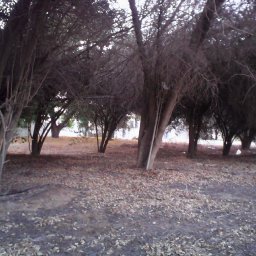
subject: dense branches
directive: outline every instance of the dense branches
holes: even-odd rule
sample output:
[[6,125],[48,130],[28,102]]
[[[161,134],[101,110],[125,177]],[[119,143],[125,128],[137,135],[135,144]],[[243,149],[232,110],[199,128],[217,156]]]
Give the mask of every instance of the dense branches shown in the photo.
[[[203,10],[200,15],[190,36],[190,43],[185,44],[181,55],[176,67],[180,76],[173,70],[174,76],[170,77],[169,73],[172,65],[168,63],[170,59],[165,60],[159,49],[165,49],[166,53],[172,49],[165,47],[167,43],[163,44],[163,36],[168,34],[171,28],[174,36],[176,26],[171,23],[167,27],[163,25],[164,21],[161,17],[171,17],[172,21],[182,13],[182,8],[187,8],[186,1],[182,1],[180,5],[176,6],[176,9],[169,10],[162,6],[169,1],[162,1],[155,5],[152,10],[156,10],[158,21],[156,29],[156,33],[151,35],[154,44],[147,49],[145,45],[151,45],[151,41],[143,43],[143,35],[137,9],[134,0],[129,0],[138,48],[140,53],[144,76],[144,85],[143,89],[144,101],[144,107],[142,113],[139,140],[138,166],[148,169],[152,169],[154,160],[158,151],[165,129],[168,124],[177,101],[188,84],[188,80],[191,82],[197,73],[188,62],[189,61],[187,53],[189,53],[191,60],[196,55],[199,48],[204,40],[214,18],[214,15],[224,1],[214,1],[210,0],[206,2]],[[164,34],[162,27],[166,30]],[[165,15],[162,14],[165,10]],[[172,10],[172,14],[169,13]]]
[[[51,1],[19,0],[0,5],[0,166],[1,170],[14,131],[22,111],[29,113],[36,123],[33,132],[33,152],[40,153],[43,142],[51,127],[57,132],[63,125],[57,126],[56,120],[61,114],[66,113],[64,124],[78,111],[77,115],[94,123],[101,141],[97,144],[99,152],[105,152],[107,144],[118,124],[129,113],[133,111],[141,114],[141,123],[139,135],[137,166],[151,170],[166,128],[173,116],[173,111],[177,104],[188,124],[190,137],[188,156],[195,157],[201,127],[208,116],[212,123],[214,115],[215,124],[222,132],[224,140],[224,154],[228,154],[233,139],[239,137],[246,148],[255,135],[256,125],[255,85],[256,77],[255,34],[256,30],[255,7],[251,1],[236,2],[221,0],[192,1],[184,0],[146,0],[140,8],[135,0],[129,0],[131,19],[121,10],[113,9],[107,0],[77,1]],[[67,107],[72,103],[80,108],[67,111]],[[135,32],[130,34],[130,24]],[[29,108],[24,110],[28,104]]]
[[[70,69],[75,62],[79,60],[88,60],[87,50],[97,47],[103,47],[109,43],[109,39],[112,32],[114,17],[117,14],[110,9],[107,1],[75,1],[74,3],[70,1],[47,1],[19,0],[13,6],[12,10],[6,14],[0,36],[0,114],[1,118],[0,125],[0,170],[2,170],[6,153],[18,120],[23,109],[36,93],[43,84],[49,73],[54,70],[57,75],[62,75],[63,83],[67,84],[71,82],[66,76],[65,70],[69,70],[70,75]],[[74,78],[70,87],[78,83],[81,84],[85,82]],[[65,69],[60,66],[64,65]],[[42,111],[38,108],[38,112]]]

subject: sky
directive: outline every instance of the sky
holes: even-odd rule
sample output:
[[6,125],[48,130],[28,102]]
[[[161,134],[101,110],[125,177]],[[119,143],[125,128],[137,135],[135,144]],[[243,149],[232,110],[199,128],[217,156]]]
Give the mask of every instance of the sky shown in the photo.
[[129,5],[128,0],[117,0],[117,6],[118,4],[121,8],[128,9],[129,9]]
[[129,10],[129,5],[128,0],[116,0],[116,4],[113,5],[116,6],[123,8],[121,9]]

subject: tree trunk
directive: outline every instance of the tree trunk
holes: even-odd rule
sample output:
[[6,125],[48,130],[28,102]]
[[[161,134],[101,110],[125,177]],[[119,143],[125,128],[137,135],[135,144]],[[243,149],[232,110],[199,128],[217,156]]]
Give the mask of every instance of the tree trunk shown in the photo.
[[[153,69],[151,63],[152,56],[147,56],[141,28],[141,24],[138,12],[136,7],[135,0],[129,0],[136,39],[141,61],[144,77],[143,93],[144,97],[144,108],[141,117],[141,123],[139,135],[137,166],[146,168],[148,170],[153,169],[153,164],[162,141],[162,137],[168,124],[174,108],[176,104],[180,90],[183,86],[182,81],[182,77],[175,89],[167,91],[164,98],[166,101],[163,110],[158,111],[157,102],[157,94],[161,88],[159,88],[160,84],[154,79],[158,73],[157,64]],[[209,29],[214,16],[214,14],[224,1],[225,0],[208,0],[192,34],[190,44],[190,48],[196,53],[204,40]],[[153,80],[149,79],[153,75]],[[157,38],[157,40],[161,40],[161,38]],[[161,56],[157,56],[158,59]],[[156,43],[160,45],[159,42]]]
[[153,140],[153,144],[152,151],[150,155],[148,155],[148,159],[146,167],[147,171],[153,169],[153,164],[155,160],[158,151],[161,145],[163,136],[166,128],[167,127],[176,104],[179,93],[180,88],[176,87],[178,88],[172,90],[172,92],[167,95],[167,99],[168,99],[163,107],[162,111],[160,111],[159,124],[158,123],[157,129],[155,135],[154,134],[154,129],[152,126],[151,129],[153,128],[153,130],[152,134],[154,135]]
[[242,150],[249,150],[253,139],[246,137],[242,139],[241,142],[242,142],[241,147]]
[[13,110],[11,107],[6,109],[5,113],[3,113],[0,108],[0,180],[1,180],[3,169],[4,166],[7,153],[9,147],[15,132],[15,129],[17,125],[19,118],[21,114],[21,109],[17,110],[15,114],[13,114]]
[[[51,132],[52,138],[59,138],[60,132],[63,128],[67,126],[68,122],[72,116],[73,116],[75,112],[73,111],[69,113],[69,114],[65,116],[64,120],[62,120],[62,122],[57,125],[57,123],[56,123],[58,119],[64,111],[60,111],[62,112],[58,112],[51,115]],[[71,104],[71,100],[65,107],[66,108]]]
[[[41,150],[42,146],[40,140],[40,130],[42,126],[43,120],[42,115],[43,117],[43,112],[39,110],[39,113],[38,111],[37,115],[33,132],[32,137],[32,142],[31,155],[36,156],[40,155]],[[39,108],[40,110],[40,105]]]
[[203,105],[192,106],[187,117],[187,119],[189,126],[189,143],[188,147],[187,156],[189,158],[194,158],[197,154],[197,147],[198,141],[200,134],[201,129],[203,120],[203,117],[205,113],[208,109],[210,105],[211,104],[201,104]]
[[109,123],[107,119],[106,121],[105,119],[104,124],[101,130],[101,140],[98,151],[100,153],[105,153],[105,149],[107,148],[104,147],[105,141],[106,140],[109,127]]
[[218,130],[216,129],[214,129],[215,138],[213,139],[218,140]]
[[52,138],[59,138],[60,131],[61,131],[63,127],[61,125],[57,125],[56,122],[52,121],[51,122],[51,132]]
[[[7,152],[10,142],[8,144],[8,140],[11,140],[11,139],[13,136],[8,136],[8,132],[6,131],[1,131],[1,135],[0,139],[1,137],[0,146],[0,179],[1,181],[2,171],[3,173],[3,168],[4,166],[7,153]],[[9,137],[9,139],[7,138]]]
[[52,138],[59,138],[60,131],[61,131],[60,127],[56,126],[57,127],[51,127]]
[[35,139],[32,139],[32,148],[31,155],[34,156],[39,156],[41,152],[42,146],[41,142]]
[[249,150],[252,142],[255,136],[255,130],[253,129],[249,129],[249,130],[242,133],[240,137],[241,142],[241,146],[242,150]]
[[229,155],[232,144],[232,137],[227,137],[229,138],[225,138],[223,144],[223,156],[227,156]]
[[40,111],[37,116],[33,133],[32,138],[32,148],[31,155],[36,156],[40,155],[44,142],[49,133],[51,125],[51,123],[49,123],[44,127],[43,128],[44,118],[42,114],[44,112]]
[[149,156],[150,149],[152,141],[156,119],[157,106],[156,97],[151,93],[152,94],[148,97],[144,97],[144,102],[145,106],[143,110],[143,112],[141,116],[141,121],[139,133],[138,144],[137,166],[140,168],[146,168],[147,163]]
[[194,158],[196,156],[197,152],[197,145],[198,139],[199,135],[198,137],[198,132],[196,128],[197,128],[195,124],[194,123],[190,123],[192,124],[189,124],[189,143],[188,147],[187,156],[189,158]]
[[108,143],[112,137],[113,134],[115,130],[114,128],[113,130],[109,131],[107,136],[103,137],[105,138],[102,137],[102,138],[98,152],[101,153],[105,153],[106,151],[106,150]]
[[10,142],[13,137],[13,135],[4,135],[3,140],[1,143],[0,156],[0,181],[1,179],[3,170],[7,153],[10,143]]

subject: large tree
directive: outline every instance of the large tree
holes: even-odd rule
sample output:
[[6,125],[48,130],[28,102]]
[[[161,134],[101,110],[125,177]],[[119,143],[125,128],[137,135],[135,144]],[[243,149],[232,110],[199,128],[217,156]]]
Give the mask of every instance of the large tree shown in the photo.
[[[141,120],[137,166],[152,169],[154,161],[162,140],[162,137],[171,117],[174,108],[188,82],[193,83],[198,74],[192,65],[192,59],[195,61],[200,48],[209,30],[216,13],[220,8],[225,0],[207,0],[197,19],[190,19],[190,15],[186,15],[186,11],[191,14],[201,6],[196,6],[196,1],[191,9],[191,3],[184,0],[178,1],[158,0],[153,6],[149,15],[145,17],[139,15],[135,0],[129,0],[136,39],[144,76],[143,95],[143,101],[144,105],[141,115]],[[174,39],[179,37],[180,41],[175,43],[183,46],[183,47],[169,55],[170,49],[167,43],[171,44]],[[146,31],[142,29],[143,18],[148,27],[150,17],[154,17],[151,21],[153,25]],[[188,27],[188,23],[194,21],[194,26],[188,38],[186,31]],[[145,7],[149,5],[150,1],[146,1]],[[182,38],[186,43],[182,45]],[[183,39],[180,35],[183,30]],[[178,54],[180,50],[183,54]],[[171,40],[168,40],[172,34]]]
[[[63,59],[69,63],[67,56],[71,53],[77,53],[77,56],[85,56],[87,49],[99,46],[104,47],[112,33],[117,33],[112,29],[115,13],[109,8],[108,1],[70,1],[64,0],[58,1],[44,0],[46,1],[26,0],[17,0],[13,5],[6,9],[7,11],[3,8],[4,15],[3,28],[0,35],[0,91],[1,89],[0,105],[0,176],[5,159],[6,153],[21,113],[23,109],[36,93],[43,83],[51,69]],[[63,70],[59,74],[65,74]],[[65,75],[62,80],[65,81]]]
[[[35,93],[37,89],[41,84],[47,73],[44,69],[40,69],[36,62],[38,51],[38,45],[45,28],[46,17],[45,13],[50,10],[50,1],[19,0],[14,5],[9,13],[7,12],[0,35],[0,178],[8,147],[14,134],[14,130],[16,126],[23,108]],[[1,13],[4,12],[4,5],[1,5]]]
[[212,71],[218,79],[218,94],[217,105],[213,110],[218,127],[222,133],[223,141],[223,155],[228,155],[234,138],[239,138],[244,141],[244,145],[249,145],[254,136],[255,124],[255,114],[256,114],[254,77],[255,67],[255,28],[256,24],[255,19],[255,6],[251,3],[245,1],[237,6],[240,12],[235,11],[231,13],[229,9],[226,9],[223,16],[228,20],[233,20],[232,26],[228,24],[224,26],[214,26],[213,40],[209,41],[207,47],[207,57],[212,67]]

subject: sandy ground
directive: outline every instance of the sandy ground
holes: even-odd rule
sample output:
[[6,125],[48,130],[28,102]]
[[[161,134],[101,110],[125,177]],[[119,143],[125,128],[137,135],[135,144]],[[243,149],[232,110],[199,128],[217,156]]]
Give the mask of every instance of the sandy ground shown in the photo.
[[[0,208],[0,255],[169,255],[240,255],[256,255],[256,156],[253,152],[225,158],[221,156],[221,148],[199,146],[199,157],[193,160],[185,158],[186,145],[164,144],[158,155],[154,171],[146,172],[135,167],[136,153],[136,141],[111,141],[106,155],[96,153],[95,140],[78,138],[47,139],[40,157],[31,157],[26,144],[15,143],[11,146],[1,185]],[[236,152],[237,148],[233,148],[232,153]]]

